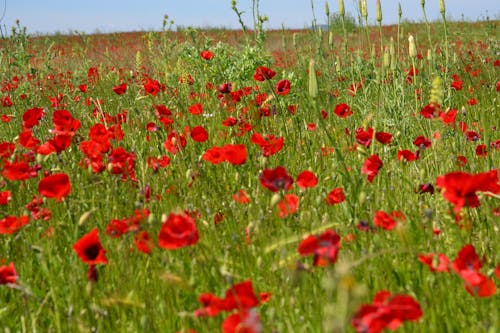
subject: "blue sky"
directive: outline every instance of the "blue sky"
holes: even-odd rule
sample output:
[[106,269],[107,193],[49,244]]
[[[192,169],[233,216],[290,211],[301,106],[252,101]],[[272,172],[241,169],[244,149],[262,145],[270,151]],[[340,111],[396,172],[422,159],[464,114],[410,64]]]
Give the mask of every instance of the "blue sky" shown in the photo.
[[[164,14],[168,14],[170,19],[175,20],[175,25],[205,27],[209,26],[233,28],[239,28],[237,17],[231,10],[231,0],[30,0],[0,0],[0,15],[6,2],[6,13],[0,24],[9,28],[19,19],[22,25],[27,27],[29,33],[49,33],[60,32],[65,33],[74,30],[90,33],[98,31],[105,32],[160,29]],[[279,28],[283,25],[288,28],[302,28],[310,25],[312,18],[311,0],[260,0],[261,13],[269,16],[269,21],[264,27],[269,28]],[[488,15],[492,18],[500,18],[500,0],[446,0],[447,13],[453,18],[461,19],[463,14],[464,18],[472,20],[483,19]],[[423,19],[419,0],[381,0],[383,13],[383,24],[393,24],[397,22],[397,5],[401,2],[404,17],[410,20],[418,21]],[[238,0],[238,8],[246,13],[242,16],[247,26],[252,26],[252,0]],[[325,0],[313,0],[316,17],[319,23],[325,22]],[[430,20],[439,18],[438,0],[426,0],[426,9]],[[375,22],[375,0],[368,0],[369,21]],[[347,12],[355,13],[357,0],[344,0]],[[333,12],[338,10],[338,0],[328,0],[330,11]]]

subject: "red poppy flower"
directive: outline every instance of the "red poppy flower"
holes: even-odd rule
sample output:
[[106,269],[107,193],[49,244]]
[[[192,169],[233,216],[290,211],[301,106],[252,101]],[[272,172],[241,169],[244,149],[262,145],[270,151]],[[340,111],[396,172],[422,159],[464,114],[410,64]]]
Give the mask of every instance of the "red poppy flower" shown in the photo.
[[229,316],[223,321],[222,326],[223,333],[259,333],[263,332],[262,324],[261,323],[260,318],[257,312],[252,310],[248,311],[240,311]]
[[439,187],[443,189],[443,197],[448,201],[454,205],[454,212],[458,213],[462,207],[467,206],[473,208],[480,205],[479,199],[476,192],[490,192],[494,194],[500,193],[500,187],[497,170],[491,170],[491,171],[475,174],[470,174],[463,172],[452,172],[445,175],[437,177],[436,184]]
[[471,270],[464,270],[459,273],[459,276],[463,279],[466,291],[473,296],[482,297],[488,297],[492,296],[496,294],[496,286],[493,280],[489,278],[483,274],[479,272]]
[[10,142],[9,142],[4,141],[0,142],[0,158],[9,158],[14,153],[15,149],[15,144]]
[[26,180],[32,177],[36,177],[37,173],[35,169],[31,167],[27,162],[22,161],[11,163],[7,160],[4,163],[2,172],[2,176],[8,180],[12,181],[15,180]]
[[453,80],[450,86],[455,90],[462,90],[463,86],[463,82],[457,74],[452,75],[452,77]]
[[263,82],[263,81],[272,79],[276,74],[274,71],[264,66],[261,66],[257,67],[253,76],[254,80]]
[[57,201],[61,201],[65,197],[71,192],[71,185],[69,179],[67,175],[63,173],[51,175],[42,179],[39,183],[38,188],[38,192],[42,195],[48,198],[53,198]]
[[213,59],[214,55],[211,51],[205,50],[204,50],[200,52],[200,56],[204,59],[206,60],[210,60]]
[[366,160],[365,160],[364,164],[361,169],[361,173],[367,175],[367,178],[368,182],[372,182],[375,177],[378,173],[381,168],[382,168],[383,164],[382,160],[380,159],[378,155],[372,155]]
[[103,264],[107,264],[108,260],[105,255],[106,251],[102,246],[99,237],[99,232],[97,228],[94,228],[88,233],[83,236],[73,245],[73,249],[81,260],[83,262],[90,265]]
[[343,188],[335,188],[329,192],[325,200],[326,204],[329,205],[335,205],[341,203],[345,201],[345,196],[343,190]]
[[19,135],[19,144],[25,148],[30,149],[36,150],[39,146],[40,144],[40,140],[33,136],[32,130],[27,129],[22,131]]
[[337,104],[334,109],[334,113],[339,117],[341,118],[345,118],[353,114],[352,110],[351,110],[350,106],[344,103],[340,103],[342,104]]
[[298,174],[296,182],[299,187],[303,189],[315,187],[318,183],[318,180],[316,176],[313,172],[306,170]]
[[268,135],[267,138],[262,137],[259,133],[254,133],[251,137],[251,142],[260,146],[263,156],[268,157],[274,155],[282,149],[284,145],[284,137],[276,137],[273,135]]
[[409,295],[398,294],[392,295],[387,291],[380,291],[374,296],[372,304],[364,304],[355,313],[351,321],[352,325],[357,332],[363,332],[378,333],[387,328],[393,330],[397,329],[405,321],[418,321],[422,316],[422,311],[419,303]]
[[163,88],[161,84],[156,80],[152,80],[151,78],[147,78],[144,83],[143,85],[144,91],[148,94],[152,96],[156,96],[162,89]]
[[249,198],[247,193],[244,189],[240,189],[237,193],[233,194],[233,200],[234,200],[239,203],[244,204],[249,204],[250,202],[250,198]]
[[7,205],[11,199],[11,192],[9,191],[1,191],[0,194],[0,205]]
[[293,182],[293,178],[289,175],[284,167],[279,166],[274,169],[267,169],[263,170],[259,178],[261,185],[273,192],[278,192],[279,190],[283,190],[288,191],[292,186]]
[[439,115],[440,119],[442,120],[444,124],[451,124],[455,122],[456,116],[458,112],[458,110],[454,109],[452,109],[446,112],[440,112]]
[[223,311],[229,312],[234,310],[243,311],[250,309],[257,306],[262,302],[265,302],[269,298],[267,293],[259,299],[253,289],[252,283],[249,279],[240,283],[235,284],[225,292],[225,298],[220,298],[210,293],[201,294],[198,299],[203,306],[202,308],[195,311],[195,316],[214,316]]
[[12,261],[8,266],[6,265],[0,266],[0,285],[9,284],[15,284],[18,279],[18,275],[15,269],[14,264]]
[[496,287],[492,279],[489,279],[479,271],[482,266],[482,262],[475,250],[474,245],[468,244],[461,248],[456,258],[453,262],[451,266],[456,273],[463,279],[467,292],[473,296],[484,297],[488,297],[494,295],[496,292]]
[[432,104],[427,104],[427,105],[423,107],[420,113],[424,118],[430,119],[435,118],[439,116],[441,111],[440,109],[440,105],[439,104],[431,103]]
[[243,144],[227,144],[221,148],[225,159],[227,161],[231,164],[234,165],[240,165],[245,163],[247,158],[247,153],[246,146]]
[[84,93],[87,92],[88,89],[88,85],[86,84],[82,84],[78,85],[78,90],[79,88],[80,92]]
[[375,139],[382,144],[390,144],[392,139],[392,134],[385,132],[377,132],[375,135]]
[[422,136],[418,136],[420,137],[415,138],[413,142],[414,145],[421,149],[429,148],[431,145],[431,140]]
[[480,157],[484,157],[488,155],[487,145],[481,144],[477,146],[475,150],[476,156]]
[[148,233],[145,231],[140,231],[135,235],[134,239],[134,243],[137,249],[141,252],[146,254],[150,254],[152,250],[153,244]]
[[418,151],[415,153],[405,149],[406,150],[398,150],[397,157],[397,158],[399,161],[403,159],[407,161],[407,162],[414,161],[419,159],[419,151]]
[[374,132],[373,128],[369,127],[366,131],[362,128],[360,128],[356,129],[356,141],[360,144],[368,148],[371,144],[371,143],[373,136],[373,132]]
[[193,140],[197,142],[204,142],[208,140],[208,133],[204,127],[202,126],[196,126],[192,128],[191,131],[190,135]]
[[224,153],[221,147],[215,146],[210,148],[202,155],[202,159],[213,164],[218,164],[223,162],[227,160]]
[[380,227],[386,230],[392,230],[396,226],[396,222],[390,215],[383,211],[377,211],[375,215],[373,220],[374,224],[378,227]]
[[165,221],[164,221],[159,233],[159,238],[158,243],[161,248],[168,249],[175,249],[196,244],[199,239],[199,235],[195,221],[192,217],[186,214],[179,214],[171,213]]
[[176,154],[183,149],[186,145],[187,144],[186,139],[182,134],[178,134],[176,131],[172,131],[167,137],[166,141],[164,142],[164,146],[167,151],[174,155]]
[[457,258],[453,261],[452,266],[455,272],[459,273],[464,270],[471,270],[478,271],[482,268],[482,263],[473,245],[467,244],[461,248],[461,249],[458,253]]
[[434,194],[434,187],[433,185],[429,183],[424,183],[426,184],[420,184],[418,189],[417,192],[417,193],[421,194],[426,193],[428,193],[432,195]]
[[313,263],[314,266],[326,266],[336,262],[341,240],[340,236],[335,231],[328,229],[318,236],[315,235],[311,235],[301,241],[298,247],[298,251],[301,256],[307,256],[312,255],[314,256]]
[[276,94],[281,95],[283,96],[288,94],[290,91],[290,81],[286,80],[281,80],[276,84],[275,89]]
[[29,217],[25,215],[19,217],[13,216],[7,216],[2,219],[0,219],[0,234],[12,234],[17,232],[18,231],[25,225],[29,222]]
[[299,198],[299,197],[293,194],[286,194],[283,199],[279,202],[278,201],[277,207],[279,210],[279,217],[282,218],[286,217],[291,214],[293,214],[298,210]]
[[127,85],[126,83],[122,83],[118,85],[113,87],[113,91],[118,95],[121,95],[125,93],[127,89]]
[[30,129],[38,125],[40,120],[43,116],[45,113],[43,108],[35,107],[25,111],[22,117],[23,121],[23,125],[22,123],[24,129]]
[[192,105],[188,107],[188,109],[191,114],[195,115],[199,115],[203,113],[203,108],[201,103],[197,103]]
[[433,253],[428,253],[430,254],[419,254],[418,256],[418,260],[422,263],[429,267],[429,269],[433,272],[449,272],[449,260],[445,255],[441,253],[437,254]]
[[55,135],[63,134],[64,135],[74,135],[77,130],[81,127],[81,122],[77,119],[75,119],[69,111],[65,110],[56,110],[53,114],[53,119],[54,130],[51,131]]
[[11,96],[5,96],[1,98],[2,106],[5,107],[9,107],[13,106],[13,103],[10,97]]

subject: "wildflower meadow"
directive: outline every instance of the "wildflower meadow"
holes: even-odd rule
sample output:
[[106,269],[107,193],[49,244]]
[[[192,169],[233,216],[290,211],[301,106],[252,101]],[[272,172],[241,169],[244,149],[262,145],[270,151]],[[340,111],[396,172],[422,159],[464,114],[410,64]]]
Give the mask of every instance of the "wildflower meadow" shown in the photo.
[[[312,29],[271,31],[264,29],[266,20],[254,0],[254,27],[241,26],[240,30],[180,28],[166,15],[161,31],[88,35],[84,34],[33,36],[19,23],[0,39],[0,332],[197,332],[250,333],[269,332],[500,332],[500,237],[500,43],[497,20],[475,22],[449,21],[444,0],[440,0],[440,21],[411,23],[404,19],[404,2],[399,8],[399,24],[385,27],[378,0],[376,13],[367,13],[366,0],[361,0],[355,17],[345,12],[343,0],[333,5],[326,2],[323,27],[312,21]],[[243,14],[235,1],[230,2],[236,17]],[[426,17],[426,0],[421,0],[421,9]]]

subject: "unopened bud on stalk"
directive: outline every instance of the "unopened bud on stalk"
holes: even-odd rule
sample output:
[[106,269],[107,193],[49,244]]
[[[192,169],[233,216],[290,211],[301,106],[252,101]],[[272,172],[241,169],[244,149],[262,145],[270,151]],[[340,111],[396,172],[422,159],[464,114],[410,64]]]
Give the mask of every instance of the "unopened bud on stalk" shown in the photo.
[[430,61],[432,60],[432,53],[431,49],[428,49],[427,52],[427,60]]
[[444,0],[439,0],[439,8],[441,15],[445,16],[443,15],[445,15],[445,4]]
[[330,16],[330,14],[328,1],[325,1],[325,13],[328,19]]
[[424,8],[425,6],[425,0],[421,0],[421,7]]
[[333,48],[334,46],[334,35],[333,31],[329,31],[328,42],[330,48]]
[[382,20],[382,15],[381,4],[380,0],[377,0],[376,3],[376,19],[379,24],[381,24]]
[[339,57],[336,57],[335,65],[335,69],[338,74],[341,70],[340,60]]
[[409,43],[409,56],[412,57],[412,58],[417,56],[417,51],[415,41],[413,36],[411,34],[408,39]]
[[396,67],[396,58],[394,40],[392,36],[390,40],[389,51],[391,64],[390,65],[391,69],[393,69],[393,71]]
[[402,17],[403,12],[402,14],[402,8],[400,3],[398,3],[398,17],[400,21]]
[[386,46],[384,50],[383,59],[383,64],[384,68],[389,68],[390,64],[390,57],[389,48]]
[[345,15],[344,1],[342,0],[338,0],[339,14],[343,19]]
[[368,14],[367,11],[367,4],[366,0],[360,0],[361,8],[361,15],[365,20],[366,22]]
[[310,97],[315,98],[318,96],[318,87],[316,74],[315,67],[315,62],[312,58],[309,63],[309,79],[308,83],[309,93]]

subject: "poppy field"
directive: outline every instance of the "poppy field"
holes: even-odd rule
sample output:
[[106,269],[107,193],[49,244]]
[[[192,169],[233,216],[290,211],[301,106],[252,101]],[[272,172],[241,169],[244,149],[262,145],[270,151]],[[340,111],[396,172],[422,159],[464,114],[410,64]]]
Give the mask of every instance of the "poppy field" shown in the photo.
[[[447,22],[442,0],[443,21],[383,26],[380,12],[376,12],[378,25],[368,26],[366,8],[362,6],[355,30],[331,23],[326,29],[267,31],[261,28],[265,18],[258,15],[254,30],[226,31],[174,30],[166,17],[163,32],[33,37],[19,23],[0,43],[0,328],[1,332],[375,332],[497,332],[500,328],[498,287],[500,283],[500,46],[496,22]],[[338,16],[344,24],[345,14],[340,6]]]

